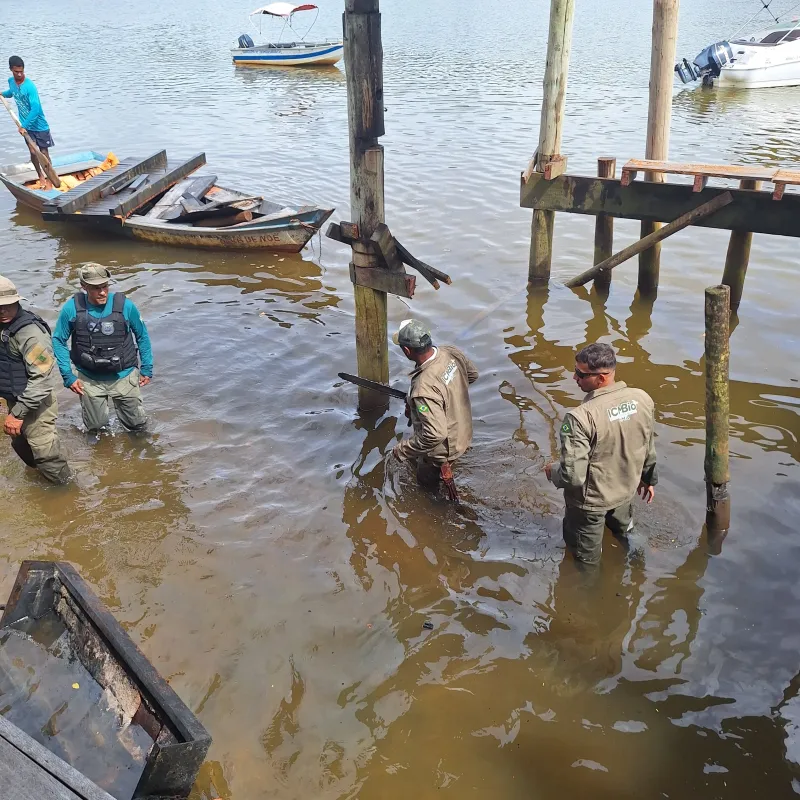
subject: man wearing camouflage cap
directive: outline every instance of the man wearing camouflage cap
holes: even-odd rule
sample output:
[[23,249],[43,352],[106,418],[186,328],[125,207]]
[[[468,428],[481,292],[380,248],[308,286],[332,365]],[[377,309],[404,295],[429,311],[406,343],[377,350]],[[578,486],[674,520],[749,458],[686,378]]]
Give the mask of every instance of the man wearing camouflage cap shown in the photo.
[[150,340],[146,327],[136,306],[122,293],[109,293],[110,271],[99,264],[87,263],[78,270],[82,290],[69,300],[61,310],[53,336],[54,349],[64,385],[80,396],[84,423],[89,431],[95,433],[109,425],[109,400],[113,402],[119,420],[127,430],[143,431],[147,422],[140,387],[150,383],[153,373],[153,360]]
[[[434,347],[430,331],[422,322],[411,319],[402,322],[393,340],[416,366],[411,373],[411,386],[407,396],[407,412],[413,426],[413,436],[397,444],[392,453],[400,461],[416,460],[418,481],[424,486],[437,486],[441,476],[448,482],[449,466],[467,450],[472,441],[472,416],[468,388],[478,377],[477,367],[458,349],[451,346]],[[453,484],[451,498],[455,491]]]
[[45,478],[54,483],[66,483],[72,474],[63,453],[56,426],[58,411],[56,395],[59,384],[49,327],[41,318],[19,305],[22,299],[11,281],[0,275],[0,395],[7,404],[9,412],[4,421],[3,432],[11,438],[12,448],[28,466],[39,470]]

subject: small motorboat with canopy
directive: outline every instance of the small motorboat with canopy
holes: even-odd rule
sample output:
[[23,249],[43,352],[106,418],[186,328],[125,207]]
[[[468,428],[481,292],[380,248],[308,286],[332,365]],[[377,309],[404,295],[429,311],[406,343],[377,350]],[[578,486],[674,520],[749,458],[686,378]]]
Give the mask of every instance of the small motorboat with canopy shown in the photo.
[[[800,3],[784,14],[783,19],[771,12],[772,0],[762,3],[763,8],[731,37],[708,46],[690,63],[686,58],[674,68],[684,85],[700,79],[708,87],[716,82],[719,87],[749,89],[800,86],[800,19],[787,16],[800,8]],[[749,35],[740,35],[765,9],[772,15],[775,25]]]
[[[252,66],[327,66],[336,64],[343,56],[343,39],[327,39],[323,41],[309,42],[306,38],[315,24],[319,13],[319,8],[312,4],[294,5],[287,2],[276,2],[257,9],[248,16],[253,24],[258,20],[257,29],[261,36],[263,19],[283,20],[283,25],[276,41],[256,45],[249,33],[242,34],[238,40],[238,47],[231,49],[232,58],[235,65]],[[298,13],[316,11],[313,21],[302,35],[293,27],[294,15]],[[285,35],[293,38],[282,41]]]

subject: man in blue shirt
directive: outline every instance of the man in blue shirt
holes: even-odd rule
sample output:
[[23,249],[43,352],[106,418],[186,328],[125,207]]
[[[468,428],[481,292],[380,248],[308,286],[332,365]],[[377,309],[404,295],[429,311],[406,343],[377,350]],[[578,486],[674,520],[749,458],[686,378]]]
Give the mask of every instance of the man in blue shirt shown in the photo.
[[82,289],[61,310],[53,335],[53,348],[64,385],[80,396],[84,423],[89,431],[95,433],[109,425],[109,400],[113,401],[118,418],[125,428],[132,431],[143,431],[147,423],[140,388],[150,383],[153,375],[153,358],[149,335],[137,308],[123,293],[109,293],[110,271],[99,264],[87,263],[78,271]]
[[[28,133],[45,156],[49,157],[49,150],[54,144],[48,124],[43,112],[37,89],[32,81],[25,76],[23,60],[18,56],[11,56],[9,60],[9,67],[12,73],[12,77],[8,79],[9,89],[1,94],[5,98],[14,98],[17,106],[21,129],[20,134]],[[31,150],[31,158],[38,175],[46,188],[51,188],[37,160]]]

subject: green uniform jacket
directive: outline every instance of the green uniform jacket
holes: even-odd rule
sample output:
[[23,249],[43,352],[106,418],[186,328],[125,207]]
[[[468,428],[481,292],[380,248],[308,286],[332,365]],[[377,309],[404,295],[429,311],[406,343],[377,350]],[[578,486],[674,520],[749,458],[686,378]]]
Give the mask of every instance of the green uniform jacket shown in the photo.
[[27,386],[22,394],[15,398],[4,398],[13,403],[8,410],[17,419],[24,419],[27,414],[35,410],[53,393],[57,392],[61,384],[53,350],[51,336],[34,324],[30,324],[23,327],[8,339],[8,349],[10,354],[23,359],[28,377]]
[[581,405],[566,415],[560,430],[561,448],[561,463],[552,467],[551,480],[557,488],[563,488],[566,505],[588,510],[611,510],[629,502],[635,496],[640,480],[649,486],[657,483],[656,455],[654,439],[654,404],[648,394],[641,390],[627,387],[622,381],[588,394]]
[[478,378],[477,368],[458,348],[447,346],[437,348],[437,354],[411,373],[411,386],[408,396],[408,404],[414,433],[411,438],[403,440],[398,446],[397,455],[403,459],[426,458],[436,466],[453,461],[462,455],[470,446],[472,438],[472,417],[468,386]]

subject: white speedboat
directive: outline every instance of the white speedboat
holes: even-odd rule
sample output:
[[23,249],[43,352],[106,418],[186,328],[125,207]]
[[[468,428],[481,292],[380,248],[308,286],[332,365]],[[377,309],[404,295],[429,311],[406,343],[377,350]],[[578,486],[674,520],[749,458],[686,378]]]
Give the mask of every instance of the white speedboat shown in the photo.
[[746,89],[800,86],[800,19],[793,19],[789,23],[778,25],[749,36],[718,42],[704,49],[691,64],[685,59],[674,68],[684,84],[701,79],[705,85],[712,85],[716,80],[718,87]]
[[[249,34],[242,34],[238,41],[238,47],[231,50],[232,58],[235,65],[257,66],[318,66],[335,65],[343,56],[343,39],[327,39],[323,41],[311,42],[304,41],[316,21],[319,11],[318,7],[312,4],[294,5],[287,2],[276,2],[255,10],[248,16],[255,25],[254,17],[258,19],[257,29],[261,34],[261,22],[264,18],[283,19],[283,27],[276,41],[257,45]],[[317,10],[317,15],[303,35],[299,35],[292,24],[295,13]],[[292,41],[280,41],[286,35],[293,35],[297,38]]]

